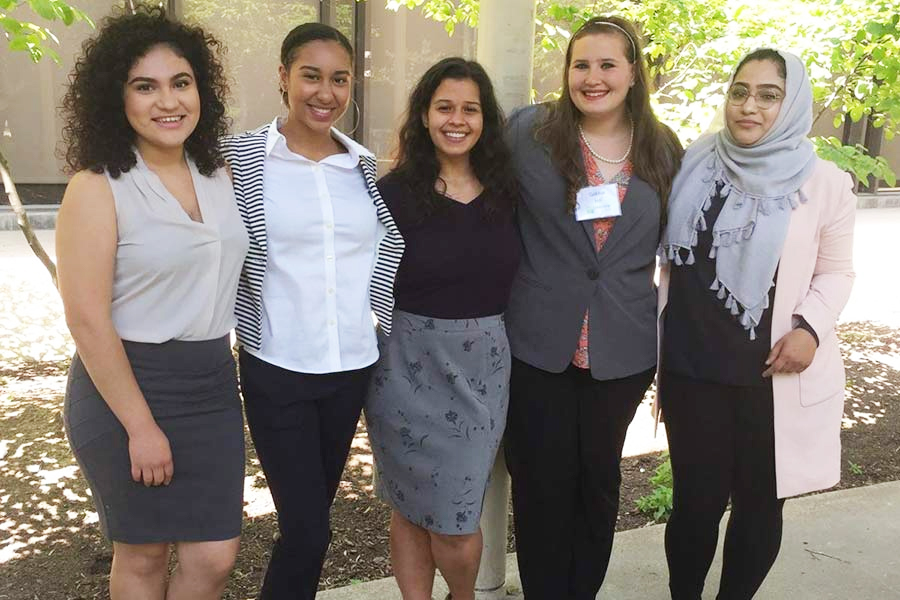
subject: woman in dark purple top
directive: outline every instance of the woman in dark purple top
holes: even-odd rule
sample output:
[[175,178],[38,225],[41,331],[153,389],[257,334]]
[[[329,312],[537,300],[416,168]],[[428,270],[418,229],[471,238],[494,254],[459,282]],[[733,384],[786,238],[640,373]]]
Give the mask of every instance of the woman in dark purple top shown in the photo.
[[440,569],[454,600],[472,600],[482,546],[479,522],[486,485],[506,423],[510,358],[503,316],[519,259],[520,244],[513,216],[517,189],[503,137],[503,116],[486,73],[478,63],[450,57],[429,68],[412,93],[406,121],[400,132],[399,155],[395,169],[377,184],[407,245],[395,282],[394,334],[380,340],[380,357],[365,408],[368,430],[375,457],[377,494],[392,506],[391,543],[393,570],[405,600],[430,599],[435,570]]

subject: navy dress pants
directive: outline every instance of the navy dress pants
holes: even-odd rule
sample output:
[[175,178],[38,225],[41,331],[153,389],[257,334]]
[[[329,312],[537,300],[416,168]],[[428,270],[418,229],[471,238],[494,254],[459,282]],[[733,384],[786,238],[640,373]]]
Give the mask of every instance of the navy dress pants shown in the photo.
[[330,537],[329,514],[357,426],[372,370],[371,366],[353,371],[324,374],[304,374],[283,369],[252,356],[241,349],[239,357],[241,386],[249,430],[278,514],[279,535],[275,541],[260,595],[260,600],[314,600]]

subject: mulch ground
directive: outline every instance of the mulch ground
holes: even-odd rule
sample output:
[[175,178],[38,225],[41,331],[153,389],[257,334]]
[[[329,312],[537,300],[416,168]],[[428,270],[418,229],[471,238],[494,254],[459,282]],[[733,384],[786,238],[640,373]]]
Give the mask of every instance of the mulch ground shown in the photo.
[[[22,359],[26,354],[0,356],[0,600],[82,600],[106,598],[107,577],[111,558],[110,547],[100,534],[87,490],[65,440],[60,413],[67,361]],[[900,479],[900,330],[864,323],[853,323],[840,326],[848,377],[843,438],[843,477],[840,489]],[[334,536],[323,573],[321,588],[330,588],[391,575],[388,548],[388,509],[373,497],[371,486],[371,454],[361,423],[332,513]],[[240,555],[225,598],[242,600],[255,597],[276,528],[274,513],[248,510],[257,515],[246,518]],[[651,521],[634,507],[636,499],[650,492],[649,476],[661,459],[657,453],[624,459],[622,469],[622,494],[618,530],[645,526]],[[248,479],[255,498],[266,497],[265,483],[248,440]],[[514,552],[514,536],[509,532],[509,550]]]

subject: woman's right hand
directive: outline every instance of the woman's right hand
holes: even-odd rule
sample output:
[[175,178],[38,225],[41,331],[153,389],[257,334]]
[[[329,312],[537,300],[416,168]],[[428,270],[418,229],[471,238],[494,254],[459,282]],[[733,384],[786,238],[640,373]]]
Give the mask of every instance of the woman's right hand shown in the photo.
[[129,435],[129,453],[131,464],[131,474],[134,481],[148,486],[168,485],[173,477],[174,467],[170,446],[167,437],[155,423],[133,435]]

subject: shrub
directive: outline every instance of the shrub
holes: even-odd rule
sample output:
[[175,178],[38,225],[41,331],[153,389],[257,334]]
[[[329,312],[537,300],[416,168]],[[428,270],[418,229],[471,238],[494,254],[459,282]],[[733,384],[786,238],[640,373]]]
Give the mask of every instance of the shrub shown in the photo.
[[671,464],[668,454],[665,454],[663,462],[658,465],[649,480],[654,487],[650,494],[643,496],[636,501],[637,508],[643,513],[651,515],[654,520],[659,523],[667,521],[672,512],[673,502],[673,478]]

